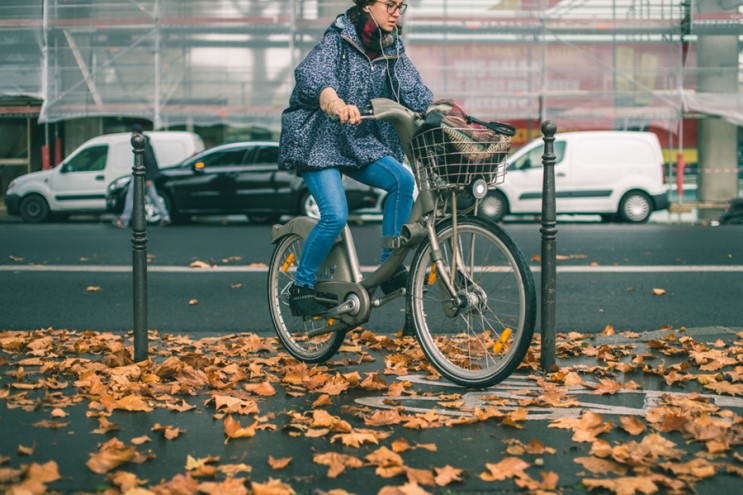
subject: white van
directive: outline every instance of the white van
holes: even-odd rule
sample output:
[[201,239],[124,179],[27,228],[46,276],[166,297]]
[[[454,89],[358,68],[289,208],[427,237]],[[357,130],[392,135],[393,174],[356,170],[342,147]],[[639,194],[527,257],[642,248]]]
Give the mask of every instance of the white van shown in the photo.
[[[42,222],[52,215],[60,217],[74,213],[104,213],[106,208],[105,201],[106,189],[109,183],[120,177],[131,173],[134,157],[131,142],[132,133],[116,133],[100,136],[86,141],[55,168],[32,173],[18,177],[10,183],[5,196],[5,202],[9,215],[20,215],[25,222]],[[192,132],[172,131],[144,132],[149,137],[160,167],[173,165],[205,148],[201,138]]]
[[[668,209],[669,201],[663,179],[663,158],[657,135],[647,132],[611,131],[588,131],[557,134],[554,145],[556,158],[555,173],[557,214],[599,214],[604,221],[618,220],[635,223],[646,222],[653,211]],[[543,164],[544,141],[540,138],[515,151],[509,160],[505,181],[483,199],[479,209],[481,215],[499,221],[506,215],[540,214],[542,210]]]

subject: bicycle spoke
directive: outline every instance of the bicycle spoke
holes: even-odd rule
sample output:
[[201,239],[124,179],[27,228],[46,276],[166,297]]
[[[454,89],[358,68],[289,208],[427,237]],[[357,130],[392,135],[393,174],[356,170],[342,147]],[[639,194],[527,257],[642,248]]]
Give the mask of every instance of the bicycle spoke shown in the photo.
[[277,247],[269,267],[268,285],[269,299],[269,307],[276,331],[280,339],[291,355],[299,359],[308,362],[322,362],[333,356],[342,343],[345,335],[341,332],[335,332],[312,337],[308,337],[308,332],[325,327],[328,321],[323,318],[310,318],[294,316],[291,311],[289,304],[289,291],[294,281],[304,242],[302,238],[296,235],[286,237]]
[[411,304],[421,346],[429,359],[442,374],[453,381],[468,386],[485,386],[502,380],[516,368],[528,348],[533,330],[536,306],[533,284],[522,256],[508,236],[485,221],[470,218],[458,221],[456,242],[453,238],[453,227],[449,224],[440,227],[439,246],[447,274],[453,274],[452,283],[459,303],[455,305],[447,289],[438,277],[431,277],[434,272],[430,244],[422,245],[411,267]]

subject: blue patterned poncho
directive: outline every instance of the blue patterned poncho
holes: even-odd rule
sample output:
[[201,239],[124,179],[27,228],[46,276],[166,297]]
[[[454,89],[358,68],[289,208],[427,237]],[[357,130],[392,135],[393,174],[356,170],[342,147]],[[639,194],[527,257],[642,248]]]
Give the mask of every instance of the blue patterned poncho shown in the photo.
[[397,100],[398,94],[400,103],[417,112],[424,112],[433,99],[432,93],[423,83],[418,72],[405,53],[403,42],[399,37],[374,60],[367,57],[355,27],[346,13],[338,16],[326,31],[321,41],[295,69],[296,85],[289,100],[289,106],[282,114],[279,167],[286,170],[316,170],[330,167],[361,168],[385,156],[392,156],[402,163],[403,150],[392,124],[382,121],[363,121],[358,125],[346,125],[334,122],[320,109],[320,93],[327,87],[332,87],[346,103],[365,109],[372,98],[386,98]]

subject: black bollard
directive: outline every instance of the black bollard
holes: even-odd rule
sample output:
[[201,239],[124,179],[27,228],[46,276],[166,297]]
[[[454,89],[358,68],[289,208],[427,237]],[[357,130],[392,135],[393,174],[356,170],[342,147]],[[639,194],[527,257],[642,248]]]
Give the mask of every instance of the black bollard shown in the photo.
[[131,242],[133,253],[132,263],[133,269],[133,322],[134,358],[135,362],[147,361],[148,357],[147,310],[147,244],[145,206],[145,168],[143,159],[145,144],[145,137],[141,134],[136,134],[131,139],[134,155],[134,164],[132,170],[133,177],[130,187],[134,187]]
[[541,231],[542,237],[541,248],[541,367],[543,372],[550,372],[554,370],[556,364],[555,353],[556,297],[556,197],[554,167],[556,160],[554,149],[555,134],[558,128],[552,121],[544,121],[541,127],[544,143],[544,153],[542,157],[543,167],[543,182]]

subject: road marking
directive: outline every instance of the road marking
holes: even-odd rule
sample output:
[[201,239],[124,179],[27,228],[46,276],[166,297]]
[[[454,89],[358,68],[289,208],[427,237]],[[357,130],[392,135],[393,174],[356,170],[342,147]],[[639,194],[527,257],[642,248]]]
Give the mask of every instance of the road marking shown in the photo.
[[[436,414],[454,416],[471,416],[473,411],[478,408],[483,409],[491,404],[486,397],[495,397],[507,401],[508,405],[496,407],[505,411],[521,408],[518,401],[534,399],[544,390],[528,377],[513,375],[494,387],[474,392],[463,393],[461,399],[464,403],[460,409],[456,410],[437,407],[437,402],[442,402],[441,397],[420,395],[399,397],[382,396],[357,398],[355,402],[361,405],[381,409],[401,409],[410,413],[425,413],[433,410]],[[664,390],[619,390],[616,395],[603,399],[607,402],[599,402],[601,396],[591,395],[591,390],[581,386],[569,386],[560,388],[566,391],[568,396],[581,399],[579,406],[569,407],[553,407],[527,406],[527,420],[551,420],[567,417],[580,417],[586,410],[607,415],[623,415],[644,416],[651,409],[660,404],[663,396],[688,396],[688,392],[675,392]],[[743,399],[699,392],[699,396],[722,408],[743,409]],[[397,378],[420,385],[450,388],[465,391],[466,389],[446,381],[431,381],[422,375],[410,375]],[[643,404],[639,407],[626,406],[621,403]],[[597,381],[593,385],[600,385]]]
[[[692,273],[743,272],[743,265],[650,265],[644,266],[631,265],[627,266],[557,266],[557,273]],[[0,271],[64,272],[100,272],[123,273],[131,272],[133,267],[126,265],[0,265]],[[265,273],[268,269],[266,265],[246,266],[216,266],[208,268],[195,268],[187,266],[171,266],[149,265],[146,271],[156,273]],[[374,266],[361,266],[362,272],[372,272],[378,267]],[[531,266],[532,272],[537,273],[541,272],[541,267]]]

